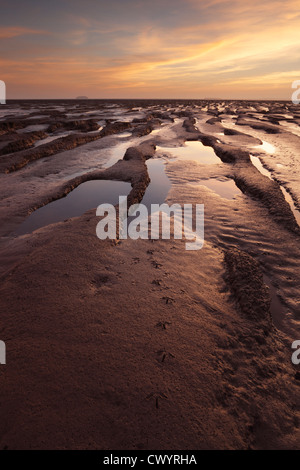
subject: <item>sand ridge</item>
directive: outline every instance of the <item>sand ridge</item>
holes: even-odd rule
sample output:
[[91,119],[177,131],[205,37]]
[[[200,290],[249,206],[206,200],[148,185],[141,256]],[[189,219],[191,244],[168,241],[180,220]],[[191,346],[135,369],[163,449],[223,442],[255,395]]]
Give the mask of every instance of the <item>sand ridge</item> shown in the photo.
[[[221,122],[230,114],[219,112],[217,103],[186,104],[184,110],[173,103],[146,103],[132,119],[145,119],[145,129],[134,142],[128,136],[128,149],[113,166],[84,172],[74,178],[54,173],[64,158],[82,165],[78,155],[87,146],[99,146],[99,155],[105,156],[110,145],[117,145],[113,136],[107,136],[72,150],[63,151],[47,160],[47,171],[36,161],[0,178],[8,180],[7,193],[1,202],[2,234],[0,253],[2,262],[1,277],[1,339],[6,340],[8,364],[1,370],[1,397],[0,448],[19,449],[179,449],[295,449],[299,447],[299,384],[296,367],[291,364],[290,329],[275,327],[272,319],[270,291],[265,284],[263,275],[268,271],[274,276],[284,299],[291,309],[297,303],[298,255],[298,232],[291,213],[276,185],[254,168],[249,157],[250,146],[261,140],[261,129],[243,138],[243,132],[222,137],[214,134],[215,123],[206,124],[207,118],[220,116]],[[164,157],[166,172],[172,184],[167,203],[204,202],[206,212],[204,249],[190,253],[184,249],[184,240],[98,240],[95,229],[98,220],[93,209],[78,217],[42,228],[31,234],[13,238],[13,229],[31,210],[66,194],[82,182],[92,179],[112,179],[132,182],[131,203],[141,201],[150,183],[146,163],[147,159],[158,157],[155,146],[183,145],[185,141],[195,139],[212,146],[220,159],[220,165],[206,165]],[[204,179],[244,181],[243,193],[228,201],[203,186]],[[147,123],[160,119],[151,126],[164,131],[151,136]],[[237,103],[228,103],[228,113],[236,113]],[[98,109],[97,119],[103,118],[106,109]],[[111,113],[124,118],[124,109]],[[261,232],[268,221],[268,233]],[[20,188],[24,191],[22,204]],[[26,183],[17,190],[23,179]],[[280,253],[282,265],[277,262]]]

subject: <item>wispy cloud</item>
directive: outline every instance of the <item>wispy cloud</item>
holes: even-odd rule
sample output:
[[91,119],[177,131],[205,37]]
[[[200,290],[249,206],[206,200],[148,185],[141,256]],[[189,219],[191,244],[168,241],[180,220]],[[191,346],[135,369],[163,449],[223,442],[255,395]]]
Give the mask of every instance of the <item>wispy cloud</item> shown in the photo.
[[[289,96],[288,80],[297,78],[300,53],[298,45],[300,24],[299,0],[253,0],[249,3],[238,0],[159,0],[152,0],[151,4],[134,0],[123,2],[116,1],[112,4],[100,2],[101,8],[91,8],[96,3],[86,0],[84,9],[80,2],[59,2],[54,0],[53,5],[58,12],[60,4],[74,5],[73,10],[62,10],[62,20],[54,22],[40,16],[36,22],[40,27],[33,27],[32,20],[28,17],[28,24],[20,26],[5,26],[0,29],[0,37],[8,41],[8,49],[4,50],[2,62],[2,79],[7,78],[14,90],[32,90],[33,95],[46,89],[59,96],[65,89],[71,97],[82,91],[90,96],[133,96],[136,92],[143,96],[166,96],[169,92],[178,97],[206,94],[211,90],[219,89],[218,96],[222,95],[220,87],[228,93],[243,94],[246,98],[254,88],[258,97],[266,96],[268,79],[274,97],[283,98]],[[28,39],[31,35],[43,35],[42,43]]]
[[1,27],[0,25],[0,38],[2,39],[6,38],[10,38],[27,35],[31,35],[50,34],[43,30],[30,29],[30,28],[14,26],[6,27]]

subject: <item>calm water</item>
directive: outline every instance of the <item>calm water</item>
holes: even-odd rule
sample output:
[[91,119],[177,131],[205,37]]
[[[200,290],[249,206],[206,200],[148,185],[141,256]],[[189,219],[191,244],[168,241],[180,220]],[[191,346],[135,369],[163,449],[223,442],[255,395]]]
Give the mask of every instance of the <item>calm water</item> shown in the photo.
[[20,235],[30,233],[39,228],[50,224],[59,222],[69,218],[79,216],[88,210],[95,208],[102,203],[109,203],[114,205],[118,203],[120,195],[128,195],[131,189],[131,184],[117,181],[93,180],[81,184],[65,197],[52,202],[38,209],[29,216],[19,227],[15,232],[15,235]]
[[235,199],[237,195],[242,194],[243,194],[236,185],[234,181],[235,180],[229,179],[225,180],[221,180],[214,178],[209,178],[211,179],[203,180],[205,179],[200,180],[197,186],[200,185],[205,186],[223,198],[230,200]]
[[[299,226],[300,226],[300,211],[298,210],[292,197],[289,193],[284,187],[284,186],[280,185],[280,188],[286,200],[290,206],[292,212]],[[251,156],[251,161],[256,168],[264,175],[268,177],[269,179],[273,180],[273,178],[271,172],[264,167],[261,162],[259,158],[254,156]]]
[[150,183],[146,190],[145,194],[141,202],[148,208],[149,212],[151,208],[151,204],[163,204],[171,187],[170,181],[165,172],[165,162],[161,159],[151,159],[146,162],[150,179]]
[[191,142],[186,142],[184,146],[180,147],[163,147],[157,146],[157,150],[161,153],[171,154],[172,156],[181,160],[190,160],[195,161],[201,164],[218,164],[222,163],[215,153],[212,147],[205,146],[199,141],[189,141]]

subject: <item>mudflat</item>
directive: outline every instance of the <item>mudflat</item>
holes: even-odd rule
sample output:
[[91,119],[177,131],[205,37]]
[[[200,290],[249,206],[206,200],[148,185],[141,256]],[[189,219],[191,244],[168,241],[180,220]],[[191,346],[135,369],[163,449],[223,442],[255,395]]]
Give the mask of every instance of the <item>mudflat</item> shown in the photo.
[[[297,106],[287,102],[203,101],[152,101],[55,100],[9,102],[0,116],[0,210],[1,340],[6,343],[7,364],[1,368],[0,413],[0,448],[8,449],[299,449],[299,367],[291,364],[292,342],[300,338],[299,291],[300,113]],[[64,219],[56,218],[61,209],[59,205],[88,182],[127,182],[129,203],[205,204],[205,241],[202,250],[186,251],[185,240],[119,240],[99,240],[96,235],[97,218],[95,200],[89,204],[88,192],[81,192],[72,207],[78,212],[65,212]]]

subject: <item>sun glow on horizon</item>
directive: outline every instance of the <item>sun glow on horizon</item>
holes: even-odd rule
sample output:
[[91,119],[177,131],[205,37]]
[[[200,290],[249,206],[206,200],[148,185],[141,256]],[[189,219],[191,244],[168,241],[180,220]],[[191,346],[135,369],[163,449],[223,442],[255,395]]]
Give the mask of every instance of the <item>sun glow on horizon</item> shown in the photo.
[[136,0],[104,2],[86,1],[84,5],[78,1],[54,1],[51,5],[43,0],[38,8],[35,2],[28,0],[26,9],[19,0],[14,0],[5,7],[0,22],[0,35],[3,53],[0,60],[2,79],[7,83],[7,98],[72,98],[82,94],[94,98],[202,98],[214,95],[222,98],[251,99],[290,99],[291,82],[300,78],[300,61],[299,34],[300,24],[299,1],[263,1],[253,0],[249,6],[237,1],[218,0],[189,1],[175,0],[155,0],[145,3]]

